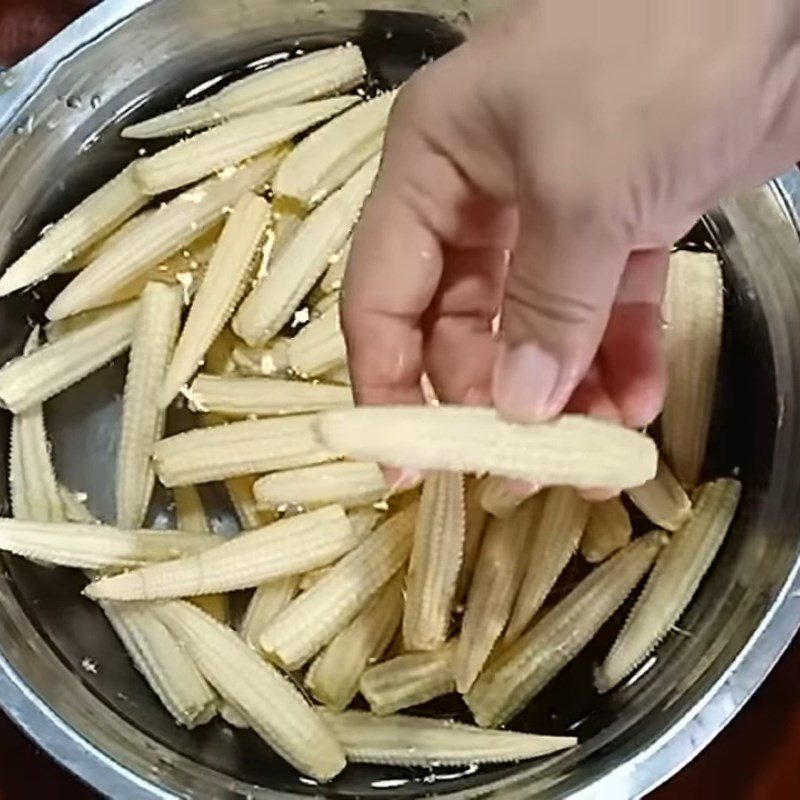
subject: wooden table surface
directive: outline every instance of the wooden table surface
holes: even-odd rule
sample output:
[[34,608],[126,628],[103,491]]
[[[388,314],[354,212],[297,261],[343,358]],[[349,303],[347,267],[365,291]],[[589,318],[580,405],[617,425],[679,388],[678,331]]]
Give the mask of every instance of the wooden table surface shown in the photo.
[[[800,639],[792,646],[769,679],[737,719],[690,765],[651,796],[651,800],[686,800],[690,798],[737,800],[783,800],[800,796]],[[76,800],[94,797],[91,792],[62,770],[32,744],[4,717],[0,716],[0,800],[15,800],[29,796]],[[12,64],[39,45],[91,4],[91,0],[0,0],[0,65]]]

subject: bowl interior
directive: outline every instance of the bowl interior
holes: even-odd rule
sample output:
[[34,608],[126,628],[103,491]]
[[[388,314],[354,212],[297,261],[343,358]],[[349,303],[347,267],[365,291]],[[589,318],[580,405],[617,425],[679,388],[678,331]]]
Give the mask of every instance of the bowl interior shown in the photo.
[[[724,260],[726,286],[724,351],[707,475],[740,475],[746,491],[734,528],[689,610],[643,671],[608,696],[598,697],[592,690],[591,669],[608,647],[627,609],[621,609],[584,653],[556,678],[510,726],[516,729],[544,733],[571,733],[581,737],[581,748],[533,766],[413,770],[385,767],[350,766],[332,785],[322,788],[299,776],[249,732],[235,731],[220,720],[191,733],[176,727],[133,667],[99,609],[78,595],[85,581],[76,571],[43,568],[13,557],[3,557],[0,607],[31,626],[24,635],[37,638],[37,658],[48,659],[50,675],[71,672],[75,691],[98,708],[97,726],[116,730],[118,748],[145,747],[151,754],[150,779],[205,794],[213,784],[216,793],[259,794],[262,790],[330,796],[419,795],[495,785],[524,771],[531,786],[555,794],[578,786],[642,748],[689,708],[750,636],[769,597],[788,574],[797,547],[779,530],[764,527],[759,520],[771,477],[778,412],[770,337],[760,298],[749,280],[750,269],[724,216],[715,213],[697,225],[682,246],[717,250]],[[47,98],[60,114],[83,109],[79,120],[43,133],[44,120],[35,120],[33,132],[19,131],[22,149],[26,137],[47,136],[48,157],[58,174],[29,193],[23,215],[0,217],[0,235],[9,237],[4,265],[33,242],[42,225],[55,220],[140,153],[141,143],[119,139],[122,125],[173,106],[213,77],[226,80],[287,53],[351,39],[361,43],[377,84],[397,83],[422,63],[456,45],[462,37],[452,18],[375,10],[364,15],[320,16],[316,25],[286,22],[234,41],[215,41],[207,48],[174,52],[153,46],[154,68],[107,96],[89,91]],[[70,489],[87,493],[92,510],[102,519],[114,521],[113,492],[121,398],[127,361],[122,357],[45,405],[57,472]],[[57,278],[29,292],[0,301],[0,363],[19,353],[32,325],[44,322],[43,310],[64,280]],[[203,498],[218,530],[236,531],[236,517],[218,485],[204,486]],[[469,718],[459,700],[449,698],[424,708],[428,713]],[[171,517],[169,493],[158,491],[151,510],[153,520]],[[46,680],[38,685],[32,687],[47,703],[70,715],[66,699],[53,697]],[[168,428],[175,431],[192,424],[187,411],[171,412]],[[9,414],[0,413],[0,444],[7,453]],[[8,514],[6,466],[0,472],[0,499]],[[562,582],[566,588],[583,569],[576,559]],[[765,558],[779,547],[783,557],[766,570]],[[2,647],[13,655],[10,627],[5,625]]]

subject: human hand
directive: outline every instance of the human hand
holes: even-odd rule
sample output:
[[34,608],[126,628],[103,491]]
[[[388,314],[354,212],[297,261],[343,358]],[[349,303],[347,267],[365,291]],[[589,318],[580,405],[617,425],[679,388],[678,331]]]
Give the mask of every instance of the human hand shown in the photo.
[[[343,315],[357,400],[365,404],[421,402],[420,377],[426,371],[443,402],[493,404],[507,417],[521,422],[548,418],[566,407],[638,426],[646,425],[660,412],[665,388],[659,312],[670,245],[725,194],[778,174],[800,156],[799,46],[796,4],[779,0],[608,0],[604,2],[527,0],[476,32],[468,42],[414,76],[401,93],[392,116],[381,173],[358,228],[345,284]],[[501,334],[493,336],[493,321],[502,309]]]

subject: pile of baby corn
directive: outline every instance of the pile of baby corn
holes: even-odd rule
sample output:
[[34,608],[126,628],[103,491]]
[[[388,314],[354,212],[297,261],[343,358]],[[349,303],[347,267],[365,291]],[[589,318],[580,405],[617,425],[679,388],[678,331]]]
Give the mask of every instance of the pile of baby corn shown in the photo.
[[[13,519],[0,519],[0,549],[42,562],[85,570],[87,597],[100,604],[137,667],[179,725],[197,727],[219,714],[232,725],[251,728],[300,772],[328,782],[350,761],[410,765],[491,763],[529,759],[572,746],[576,739],[499,731],[577,654],[638,586],[643,585],[631,614],[596,674],[596,690],[605,693],[636,670],[676,624],[720,548],[737,506],[741,486],[727,477],[699,485],[714,395],[722,325],[722,274],[714,255],[675,253],[664,308],[669,359],[669,392],[662,420],[662,457],[645,434],[574,414],[530,427],[503,422],[492,410],[444,406],[353,408],[338,304],[352,230],[375,178],[394,91],[367,98],[363,54],[350,45],[297,57],[236,82],[209,98],[130,127],[122,135],[134,138],[179,137],[174,145],[135,162],[55,224],[0,279],[0,296],[27,288],[59,272],[75,275],[47,310],[48,326],[32,332],[22,355],[0,369],[0,400],[13,414],[10,461]],[[116,483],[117,517],[113,525],[99,523],[53,471],[43,403],[126,351],[129,355]],[[196,486],[223,481],[241,522],[242,534],[227,540],[213,534]],[[395,713],[457,691],[480,727]],[[142,530],[156,479],[174,492],[178,530]],[[421,468],[427,477],[419,488],[392,493],[378,463]],[[196,412],[196,429],[164,438],[165,410],[178,398]],[[557,601],[550,592],[576,553],[596,567]],[[578,491],[594,487],[618,488],[624,496],[592,505]],[[527,499],[509,491],[508,478],[532,481],[545,488]],[[633,537],[631,502],[653,523],[653,531]],[[246,614],[235,619],[228,593],[252,590]],[[372,713],[346,710],[360,692]]]

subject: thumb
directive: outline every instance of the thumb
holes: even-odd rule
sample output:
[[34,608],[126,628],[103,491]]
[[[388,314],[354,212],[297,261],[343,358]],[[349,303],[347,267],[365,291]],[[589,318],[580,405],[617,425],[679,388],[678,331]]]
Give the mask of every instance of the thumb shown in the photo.
[[590,367],[600,344],[629,251],[622,232],[584,207],[579,213],[530,213],[521,208],[520,232],[506,284],[502,313],[502,343],[493,378],[493,398],[495,406],[502,415],[515,421],[530,422],[547,419],[560,412]]

